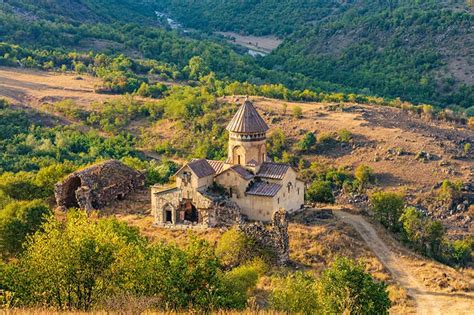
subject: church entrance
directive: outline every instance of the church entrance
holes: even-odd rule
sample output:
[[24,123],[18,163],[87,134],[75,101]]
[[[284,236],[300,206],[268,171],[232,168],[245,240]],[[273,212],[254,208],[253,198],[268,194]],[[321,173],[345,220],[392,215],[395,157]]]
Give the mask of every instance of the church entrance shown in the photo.
[[189,201],[187,201],[184,205],[184,220],[187,221],[191,222],[196,223],[199,221],[199,216],[197,208]]

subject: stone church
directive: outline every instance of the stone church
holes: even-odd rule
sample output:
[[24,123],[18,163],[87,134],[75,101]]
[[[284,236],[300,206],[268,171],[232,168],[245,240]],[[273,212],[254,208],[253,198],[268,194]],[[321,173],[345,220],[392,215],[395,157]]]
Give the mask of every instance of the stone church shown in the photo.
[[284,210],[289,213],[296,211],[304,206],[305,187],[303,181],[298,179],[296,170],[289,165],[272,162],[267,155],[266,148],[266,137],[269,127],[256,110],[251,101],[247,99],[237,112],[226,128],[229,133],[228,156],[226,161],[218,161],[202,159],[193,160],[184,166],[175,174],[176,182],[172,187],[154,186],[151,191],[152,205],[152,213],[158,225],[186,226],[190,225],[208,227],[223,225],[230,225],[243,218],[255,221],[270,222],[277,211]]

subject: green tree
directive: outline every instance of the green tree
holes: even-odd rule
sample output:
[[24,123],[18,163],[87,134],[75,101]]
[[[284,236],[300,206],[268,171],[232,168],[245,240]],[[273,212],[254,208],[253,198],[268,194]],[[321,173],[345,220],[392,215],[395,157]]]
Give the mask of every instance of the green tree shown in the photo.
[[391,304],[388,294],[386,285],[375,281],[370,274],[366,273],[362,265],[347,258],[337,258],[331,266],[324,271],[317,285],[317,295],[321,314],[387,314]]
[[308,152],[312,150],[314,147],[316,143],[316,138],[314,134],[315,133],[309,132],[304,135],[304,137],[298,142],[297,146],[300,151]]
[[288,143],[287,144],[287,139],[284,132],[280,129],[277,129],[271,133],[268,137],[267,142],[267,151],[270,157],[274,159],[277,158],[282,158],[282,156],[283,152],[287,149]]
[[52,213],[49,207],[44,202],[37,200],[32,201],[14,201],[10,203],[4,208],[0,210],[0,253],[4,256],[16,255],[22,251],[22,245],[26,240],[28,235],[31,235],[36,232]]
[[394,232],[398,232],[400,225],[399,221],[404,207],[404,196],[399,193],[391,192],[384,192],[383,191],[374,193],[370,196],[370,200],[374,214],[375,218],[380,222],[387,228]]
[[331,182],[328,181],[316,180],[310,186],[307,190],[306,194],[307,200],[314,202],[330,203],[334,203],[335,201],[334,194],[333,194]]
[[267,269],[266,263],[261,260],[257,259],[244,265],[235,268],[227,272],[222,275],[222,283],[223,299],[222,306],[226,308],[235,309],[243,309],[247,306],[247,302],[249,294],[256,286],[259,277],[265,273]]
[[190,59],[187,68],[188,73],[189,71],[189,78],[194,79],[199,79],[203,76],[208,74],[209,70],[208,66],[203,59],[199,56],[195,56]]
[[205,241],[194,238],[186,248],[180,249],[174,246],[167,246],[160,244],[151,247],[146,253],[137,283],[141,289],[141,294],[145,296],[153,296],[158,298],[158,306],[164,310],[185,310],[192,309],[204,311],[219,308],[223,302],[223,293],[219,267],[220,263],[214,253],[214,249]]
[[290,274],[284,278],[278,279],[271,293],[270,302],[271,307],[277,311],[284,312],[288,314],[318,314],[318,301],[316,289],[316,282],[314,278],[302,272],[297,272],[293,274]]
[[240,231],[235,228],[232,228],[224,233],[217,244],[216,249],[216,254],[219,258],[224,266],[231,268],[248,263],[258,257],[270,262],[273,257],[272,253],[266,248],[261,248],[254,239],[250,238]]
[[67,221],[61,222],[52,217],[43,226],[43,231],[35,234],[27,243],[25,255],[20,262],[25,276],[19,286],[19,298],[26,305],[45,305],[59,309],[71,309],[88,310],[105,298],[126,289],[136,267],[135,263],[137,258],[141,257],[138,245],[143,242],[136,229],[132,229],[114,220],[98,220],[89,219],[85,213],[81,212],[70,211],[67,216]]
[[423,254],[435,257],[439,257],[441,250],[441,246],[444,233],[444,229],[440,221],[433,220],[426,216],[420,211],[413,207],[407,207],[399,219],[402,224],[403,230],[407,238],[417,250]]

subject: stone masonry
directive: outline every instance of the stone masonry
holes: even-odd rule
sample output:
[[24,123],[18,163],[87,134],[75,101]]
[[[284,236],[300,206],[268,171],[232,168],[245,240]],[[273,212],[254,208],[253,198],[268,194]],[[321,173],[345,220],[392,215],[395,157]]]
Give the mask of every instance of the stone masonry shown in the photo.
[[65,179],[55,185],[55,196],[58,207],[63,210],[70,208],[80,208],[88,211],[102,208],[112,201],[122,199],[128,194],[145,186],[145,179],[144,175],[137,171],[116,160],[109,160],[75,172],[71,174]]
[[276,254],[275,261],[278,266],[287,265],[289,261],[289,247],[288,224],[287,212],[284,209],[277,211],[273,214],[271,227],[266,227],[262,222],[249,223],[242,221],[237,228],[248,237],[256,241],[258,246],[271,249]]

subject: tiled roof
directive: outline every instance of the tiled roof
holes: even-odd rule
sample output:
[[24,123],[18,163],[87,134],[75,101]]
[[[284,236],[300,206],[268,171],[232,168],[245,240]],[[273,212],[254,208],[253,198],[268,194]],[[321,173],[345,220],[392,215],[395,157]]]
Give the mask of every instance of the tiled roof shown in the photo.
[[211,160],[207,160],[207,161],[214,170],[215,172],[215,174],[220,174],[223,170],[224,166],[224,162],[222,161]]
[[189,167],[198,178],[201,178],[213,175],[215,174],[215,170],[214,169],[207,160],[203,159],[198,159],[200,160],[194,160],[186,165],[189,166]]
[[246,193],[249,195],[261,196],[268,197],[274,197],[282,187],[282,185],[281,185],[273,183],[255,182],[249,189]]
[[243,178],[246,180],[249,180],[253,178],[254,176],[243,167],[239,165],[236,165],[231,167],[232,171],[233,170]]
[[283,179],[285,175],[290,167],[289,165],[285,164],[269,162],[264,162],[261,166],[259,171],[257,175],[259,177],[271,179]]
[[251,101],[247,100],[245,102],[239,109],[229,124],[226,129],[229,131],[239,133],[262,133],[268,131],[269,128],[265,122],[256,110]]

